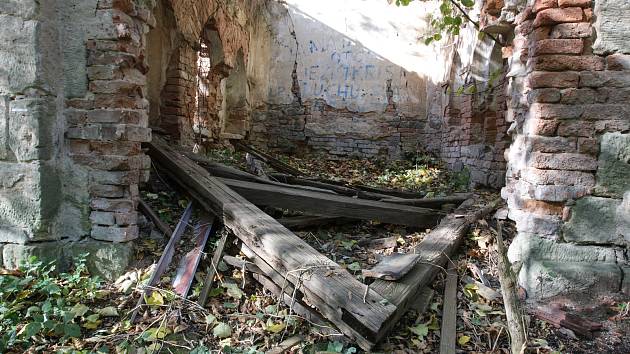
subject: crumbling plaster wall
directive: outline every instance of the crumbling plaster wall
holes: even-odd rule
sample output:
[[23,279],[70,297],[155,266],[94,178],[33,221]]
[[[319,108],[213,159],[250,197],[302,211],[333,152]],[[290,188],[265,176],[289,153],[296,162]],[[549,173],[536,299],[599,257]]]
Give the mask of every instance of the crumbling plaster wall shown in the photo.
[[505,155],[508,161],[507,184],[501,193],[509,205],[509,217],[516,222],[518,233],[509,250],[509,258],[520,266],[519,281],[532,298],[544,298],[560,294],[572,293],[583,299],[600,294],[622,291],[630,294],[630,272],[628,253],[630,236],[630,55],[627,39],[621,39],[630,22],[630,5],[624,0],[599,0],[594,3],[586,0],[537,0],[526,3],[517,17],[508,77],[508,119],[513,142]]
[[252,114],[250,140],[266,148],[303,153],[323,152],[333,156],[382,156],[401,157],[403,151],[414,151],[421,142],[417,133],[423,128],[426,114],[426,79],[418,68],[430,52],[419,45],[418,33],[424,27],[426,11],[421,4],[416,4],[407,12],[383,2],[371,1],[363,3],[326,1],[318,2],[295,0],[286,4],[272,3],[269,10],[271,20],[267,28],[258,28],[253,32],[256,40],[252,42],[252,54],[256,54],[256,61],[249,64]]

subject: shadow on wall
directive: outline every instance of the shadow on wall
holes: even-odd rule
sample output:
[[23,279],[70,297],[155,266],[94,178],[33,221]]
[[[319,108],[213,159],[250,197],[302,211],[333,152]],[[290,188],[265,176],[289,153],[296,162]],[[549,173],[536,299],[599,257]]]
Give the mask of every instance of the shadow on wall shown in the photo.
[[254,87],[260,100],[251,102],[255,109],[251,140],[271,148],[285,148],[306,141],[312,150],[324,150],[334,155],[376,155],[384,151],[390,155],[400,155],[401,150],[414,151],[418,145],[424,145],[419,136],[426,120],[426,82],[444,72],[443,63],[439,63],[433,50],[422,43],[422,33],[426,30],[427,6],[419,5],[403,9],[378,1],[350,2],[311,2],[294,0],[289,2],[284,11],[279,11],[270,36],[273,42],[267,53],[269,71],[254,77]]

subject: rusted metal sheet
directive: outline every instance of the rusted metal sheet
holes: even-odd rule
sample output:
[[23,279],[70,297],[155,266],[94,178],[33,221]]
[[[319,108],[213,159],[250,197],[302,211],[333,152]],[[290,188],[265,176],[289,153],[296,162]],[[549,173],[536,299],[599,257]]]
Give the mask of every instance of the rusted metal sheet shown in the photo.
[[183,297],[186,297],[193,282],[194,276],[200,262],[207,241],[211,234],[214,234],[219,226],[219,222],[212,216],[206,212],[202,212],[195,227],[195,247],[184,256],[180,262],[172,285],[176,293]]
[[155,286],[168,267],[173,257],[175,251],[175,247],[181,238],[192,215],[193,202],[190,202],[184,212],[165,248],[164,252],[160,258],[154,271],[145,288],[142,293],[140,298],[131,317],[130,322],[134,322],[140,308],[144,301],[145,296],[149,296],[152,292],[150,288]]

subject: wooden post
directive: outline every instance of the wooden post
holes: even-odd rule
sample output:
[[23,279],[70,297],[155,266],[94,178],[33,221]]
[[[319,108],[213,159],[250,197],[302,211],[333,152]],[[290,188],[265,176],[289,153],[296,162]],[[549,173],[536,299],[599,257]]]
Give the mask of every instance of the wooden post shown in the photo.
[[498,261],[499,275],[507,321],[507,325],[511,340],[511,349],[513,354],[518,354],[523,352],[526,346],[527,337],[523,315],[519,300],[517,294],[517,288],[516,277],[512,270],[511,265],[507,257],[507,252],[502,237],[502,221],[497,220],[497,231],[496,244],[498,256]]

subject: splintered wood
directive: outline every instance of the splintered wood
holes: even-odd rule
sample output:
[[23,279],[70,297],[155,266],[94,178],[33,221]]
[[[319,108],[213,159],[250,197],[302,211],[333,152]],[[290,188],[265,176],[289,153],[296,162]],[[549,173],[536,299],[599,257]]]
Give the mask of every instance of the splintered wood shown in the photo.
[[[383,197],[391,199],[406,197],[419,198],[418,193],[397,193],[387,190],[367,189],[351,197],[352,187],[331,187],[330,183],[316,182],[306,186],[265,180],[253,175],[196,158],[205,168],[199,165],[185,154],[156,139],[150,145],[149,155],[159,167],[194,198],[199,205],[216,216],[226,229],[225,238],[232,235],[238,239],[241,251],[247,260],[224,255],[226,263],[253,273],[253,278],[295,310],[318,324],[328,321],[346,336],[367,351],[383,338],[410,306],[421,306],[415,301],[453,253],[465,234],[469,224],[487,213],[487,208],[469,212],[471,201],[464,202],[457,211],[465,217],[447,216],[436,229],[427,236],[412,254],[395,256],[371,271],[384,273],[387,280],[377,279],[370,286],[363,284],[354,276],[329,258],[321,254],[282,225],[297,227],[335,222],[351,219],[378,220],[382,222],[422,227],[434,227],[444,215],[442,211],[374,200]],[[255,205],[269,206],[304,212],[312,216],[275,220]],[[460,204],[462,196],[456,196],[423,204],[438,207],[446,203]],[[213,265],[221,258],[226,239],[221,239],[215,253]],[[269,162],[279,163],[259,151],[245,148],[249,152],[254,152]],[[284,172],[295,175],[295,171],[278,164]],[[286,179],[298,184],[300,179],[292,177]],[[207,279],[204,285],[209,288],[213,279]],[[361,193],[367,193],[368,199],[361,199]],[[381,243],[396,242],[382,238]],[[213,170],[220,177],[212,176]]]
[[383,326],[390,318],[396,310],[395,306],[373,290],[368,290],[364,297],[365,287],[357,279],[337,264],[318,252],[275,220],[192,161],[159,142],[153,142],[151,146],[150,154],[154,161],[165,167],[164,171],[173,179],[192,192],[193,197],[208,210],[223,219],[224,225],[250,249],[257,259],[256,263],[270,279],[283,279],[301,290],[307,302],[318,308],[323,315],[347,335],[363,347],[369,349],[384,336]]

